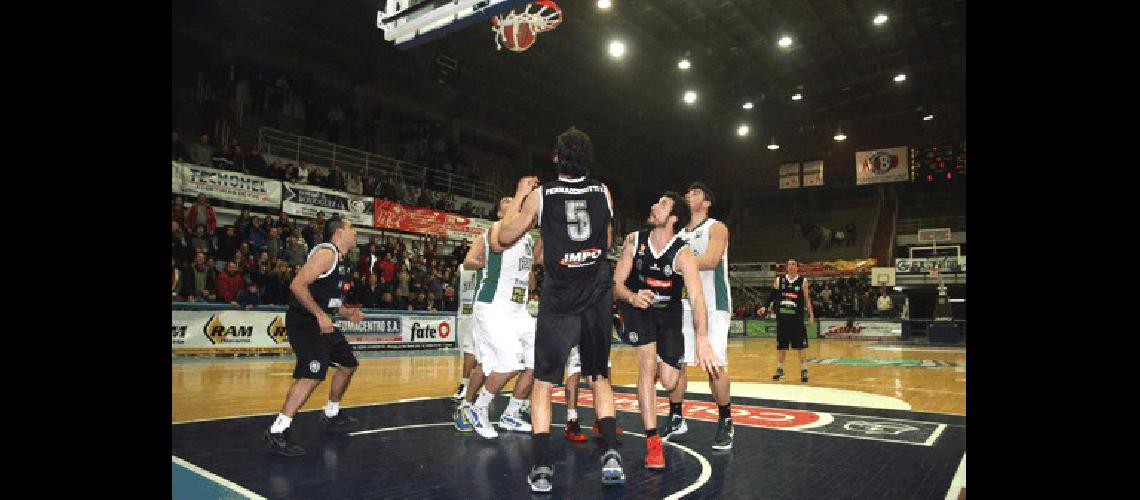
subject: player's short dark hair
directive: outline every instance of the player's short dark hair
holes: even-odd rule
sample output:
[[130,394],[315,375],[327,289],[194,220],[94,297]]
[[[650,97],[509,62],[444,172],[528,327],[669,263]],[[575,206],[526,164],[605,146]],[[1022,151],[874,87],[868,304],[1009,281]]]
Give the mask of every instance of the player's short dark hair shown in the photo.
[[327,221],[323,230],[323,242],[331,242],[336,230],[344,227],[344,223],[347,219],[343,219],[338,216],[335,216]]
[[589,136],[572,125],[568,130],[559,135],[556,140],[555,153],[558,158],[558,163],[555,167],[558,174],[576,177],[586,176],[593,164],[593,147]]
[[688,205],[680,194],[672,191],[667,191],[662,196],[672,199],[673,203],[672,209],[669,215],[678,217],[673,230],[678,231],[687,226],[691,219],[691,212]]
[[698,189],[702,191],[706,200],[709,201],[710,205],[715,204],[715,194],[704,183],[697,181],[699,182],[694,182],[689,186],[688,190]]

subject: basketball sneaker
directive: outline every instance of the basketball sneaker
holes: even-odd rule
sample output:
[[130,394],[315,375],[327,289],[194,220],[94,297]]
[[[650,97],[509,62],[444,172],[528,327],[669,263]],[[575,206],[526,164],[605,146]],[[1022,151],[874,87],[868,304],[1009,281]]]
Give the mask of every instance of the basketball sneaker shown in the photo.
[[783,368],[777,368],[776,372],[773,376],[772,379],[777,381],[783,377],[784,373]]
[[647,453],[645,461],[645,467],[651,469],[665,469],[665,460],[663,455],[662,444],[660,436],[655,435],[648,438],[647,441]]
[[457,403],[464,398],[466,390],[466,386],[464,384],[460,383],[458,386],[457,392],[450,398]]
[[471,424],[474,431],[480,436],[486,439],[494,439],[498,437],[498,432],[494,430],[487,417],[486,410],[475,406],[465,407],[466,418]]
[[662,439],[668,442],[686,433],[687,431],[687,424],[685,419],[680,415],[673,415],[667,427],[662,435]]
[[602,483],[606,485],[625,484],[625,475],[622,467],[620,454],[615,450],[611,449],[604,454],[602,458],[603,467],[602,468]]
[[720,419],[718,423],[718,430],[712,446],[713,449],[722,450],[732,449],[734,430],[731,416],[730,418]]
[[544,466],[539,467],[537,466],[532,468],[527,480],[532,492],[541,493],[546,493],[552,491],[552,485],[551,480],[553,473],[552,467]]
[[457,406],[453,414],[454,424],[456,429],[462,432],[472,432],[472,426],[470,422],[467,418],[465,412],[463,411],[465,407],[461,406]]
[[807,383],[809,379],[808,378],[808,374],[807,369],[802,369],[801,372],[801,380],[803,383]]
[[531,423],[531,415],[530,406],[525,406],[527,407],[520,408],[518,412],[520,419],[528,423]]
[[501,415],[497,426],[504,430],[520,432],[531,432],[532,428],[531,424],[521,419],[517,412],[505,413]]
[[574,442],[583,442],[587,440],[587,438],[582,431],[579,422],[576,420],[568,420],[565,429],[565,435],[567,440]]
[[324,432],[329,433],[340,433],[349,432],[357,422],[356,418],[340,413],[332,417],[328,417],[322,410],[320,413],[320,420],[324,427]]
[[[592,429],[594,433],[600,436],[601,435],[600,424],[600,420],[595,420],[594,425],[593,423]],[[616,435],[621,435],[624,433],[624,429],[617,425],[616,430]]]
[[284,456],[301,456],[305,454],[305,450],[299,445],[290,442],[290,429],[286,429],[280,433],[272,433],[267,429],[264,435],[264,440],[266,441],[269,451]]

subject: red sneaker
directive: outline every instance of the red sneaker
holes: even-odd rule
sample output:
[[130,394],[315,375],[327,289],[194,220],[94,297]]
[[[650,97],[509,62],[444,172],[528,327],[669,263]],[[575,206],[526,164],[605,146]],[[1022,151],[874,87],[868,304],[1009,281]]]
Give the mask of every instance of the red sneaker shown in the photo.
[[665,469],[665,460],[663,454],[662,445],[660,437],[655,435],[647,439],[647,453],[645,463],[646,468],[651,469]]
[[565,428],[565,436],[568,441],[577,442],[583,442],[587,440],[587,438],[582,431],[579,422],[576,420],[569,420]]
[[[596,420],[595,421],[592,427],[593,432],[601,436],[600,425],[600,421]],[[619,425],[616,429],[616,435],[621,435],[625,432]]]

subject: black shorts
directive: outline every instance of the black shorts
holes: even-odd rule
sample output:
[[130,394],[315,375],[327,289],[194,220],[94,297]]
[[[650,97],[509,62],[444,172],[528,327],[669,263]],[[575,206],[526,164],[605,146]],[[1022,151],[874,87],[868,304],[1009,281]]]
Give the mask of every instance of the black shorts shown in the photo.
[[808,347],[807,331],[803,321],[798,319],[789,319],[789,320],[777,319],[777,350],[786,350],[790,347],[794,349],[804,349]]
[[622,317],[623,328],[619,330],[622,340],[633,346],[640,346],[655,342],[657,355],[666,363],[675,368],[681,369],[681,360],[684,354],[684,339],[682,331],[682,309],[679,305],[675,307],[639,309],[626,302],[620,302],[619,307]]
[[609,378],[608,366],[613,323],[612,310],[612,289],[599,294],[596,301],[578,313],[564,314],[555,314],[544,308],[546,302],[540,302],[535,335],[535,363],[534,374],[536,379],[554,384],[561,383],[571,348],[578,344],[581,363],[581,376],[590,378],[599,376]]
[[338,330],[328,335],[320,335],[317,319],[309,314],[289,310],[286,314],[286,326],[288,338],[296,358],[296,363],[293,374],[294,379],[308,378],[309,379],[324,380],[329,365],[340,367],[351,368],[359,365],[344,335]]

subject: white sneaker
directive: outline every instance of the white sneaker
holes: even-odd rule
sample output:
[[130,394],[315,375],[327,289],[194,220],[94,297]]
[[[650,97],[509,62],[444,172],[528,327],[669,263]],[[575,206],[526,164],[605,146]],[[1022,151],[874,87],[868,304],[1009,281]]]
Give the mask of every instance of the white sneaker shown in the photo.
[[502,414],[498,425],[501,429],[518,432],[532,432],[532,428],[531,424],[525,421],[515,412]]
[[475,406],[471,406],[466,409],[468,420],[477,434],[486,439],[494,439],[498,437],[498,433],[488,420],[485,410]]
[[669,441],[687,433],[687,421],[682,417],[677,416],[677,418],[672,418],[666,432],[662,439],[664,441]]

